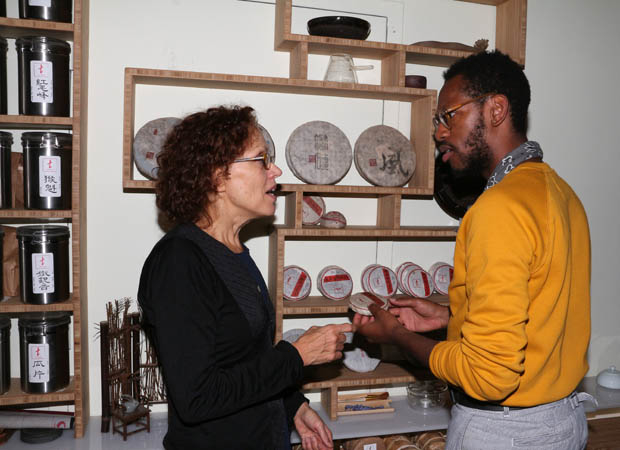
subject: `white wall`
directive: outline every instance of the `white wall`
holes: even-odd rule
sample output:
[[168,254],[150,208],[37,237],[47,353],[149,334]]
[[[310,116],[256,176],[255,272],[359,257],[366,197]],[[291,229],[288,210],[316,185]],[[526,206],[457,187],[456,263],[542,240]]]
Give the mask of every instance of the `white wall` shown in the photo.
[[[289,54],[273,51],[274,8],[272,4],[230,0],[131,0],[90,1],[90,23],[88,169],[88,273],[91,415],[101,414],[99,342],[95,340],[95,324],[105,319],[105,303],[121,297],[136,297],[139,276],[143,261],[163,231],[158,227],[153,194],[122,193],[122,141],[123,71],[126,66],[287,77]],[[534,89],[531,138],[541,141],[547,158],[573,186],[585,203],[593,230],[593,315],[595,331],[590,357],[594,373],[613,361],[620,363],[618,329],[612,318],[620,316],[612,295],[613,267],[618,267],[618,241],[611,232],[618,228],[618,212],[611,207],[613,187],[619,187],[606,160],[618,160],[611,141],[611,122],[615,117],[613,107],[618,104],[617,92],[608,94],[612,69],[618,70],[618,57],[612,63],[596,60],[593,51],[614,39],[599,33],[587,46],[578,38],[604,29],[618,37],[611,25],[620,18],[620,5],[613,0],[587,2],[556,0],[529,0],[527,70]],[[183,115],[219,102],[243,102],[256,107],[260,121],[272,134],[278,151],[277,162],[285,171],[281,182],[297,182],[284,162],[284,146],[293,128],[309,120],[329,120],[343,129],[353,144],[364,128],[382,122],[409,132],[405,110],[374,101],[348,100],[235,92],[145,87],[138,90],[136,126],[160,116]],[[495,20],[493,7],[443,0],[362,1],[342,0],[332,2],[305,0],[302,4],[370,12],[379,5],[385,7],[387,17],[371,19],[394,41],[445,40],[471,43],[482,36],[493,41]],[[344,265],[358,280],[362,267],[376,261],[392,266],[408,258],[427,266],[437,260],[451,260],[453,243],[414,244],[368,243],[346,244],[345,258],[334,255],[327,262],[323,255],[336,253],[319,244],[295,243],[287,248],[287,263],[302,262],[314,274],[330,261]],[[448,225],[456,224],[430,200],[406,200],[402,223]],[[372,200],[339,201],[329,198],[328,209],[340,209],[355,223],[373,223],[376,205]],[[267,273],[267,239],[261,236],[246,242],[263,273]],[[426,74],[431,89],[441,88],[441,69],[409,66],[406,72]],[[322,78],[327,57],[313,56],[310,60],[310,77]],[[379,68],[363,74],[363,82],[378,83]],[[308,321],[288,320],[284,329],[309,326]],[[353,168],[343,183],[362,183]],[[584,151],[584,144],[596,145],[598,157]],[[587,87],[580,81],[587,76],[597,83]],[[563,143],[559,130],[572,130]],[[574,32],[576,22],[588,31]],[[400,8],[402,17],[393,18]],[[579,85],[584,94],[574,90]]]

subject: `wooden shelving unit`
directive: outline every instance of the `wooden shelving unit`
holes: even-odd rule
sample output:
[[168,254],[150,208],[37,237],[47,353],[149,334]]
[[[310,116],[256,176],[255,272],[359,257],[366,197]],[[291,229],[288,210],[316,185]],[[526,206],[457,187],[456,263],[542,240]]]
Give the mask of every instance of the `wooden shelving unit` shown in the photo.
[[21,391],[19,378],[12,379],[10,391],[0,397],[0,406],[74,404],[74,430],[76,439],[83,437],[88,414],[88,369],[89,365],[87,347],[83,336],[88,336],[87,303],[85,296],[86,270],[85,243],[86,231],[82,224],[86,198],[80,194],[85,187],[85,161],[83,157],[86,141],[86,112],[85,108],[86,84],[85,74],[88,48],[87,42],[88,0],[73,0],[74,20],[72,24],[47,21],[11,18],[0,18],[0,36],[11,39],[27,36],[46,36],[73,42],[72,57],[72,117],[62,117],[14,115],[0,115],[0,130],[67,130],[72,132],[72,195],[71,210],[36,210],[14,209],[0,210],[0,222],[7,224],[23,222],[40,223],[61,221],[71,226],[72,278],[73,282],[71,298],[64,302],[47,305],[26,305],[18,298],[10,298],[0,303],[0,314],[15,317],[25,312],[62,311],[71,313],[73,317],[73,334],[72,338],[74,370],[69,386],[62,390],[46,394],[27,394]]
[[[299,240],[444,241],[455,239],[456,227],[401,226],[402,199],[430,198],[433,194],[434,152],[431,117],[436,107],[437,92],[432,90],[405,88],[405,66],[412,63],[447,67],[458,59],[472,53],[418,46],[291,34],[292,0],[276,0],[274,46],[276,50],[290,52],[289,78],[283,78],[137,68],[125,68],[123,146],[123,188],[125,192],[153,192],[153,181],[135,179],[132,146],[135,133],[135,118],[136,86],[140,84],[215,89],[242,90],[263,92],[385,100],[409,103],[411,107],[410,139],[414,144],[416,155],[416,172],[406,187],[286,184],[280,185],[278,193],[285,201],[284,225],[275,227],[269,238],[269,287],[276,311],[276,340],[281,338],[284,317],[347,315],[346,302],[333,302],[322,297],[311,297],[299,302],[284,302],[282,292],[286,241]],[[383,362],[372,373],[355,373],[337,364],[309,369],[303,384],[303,389],[321,389],[321,404],[334,421],[338,390],[393,384],[403,384],[415,380],[415,371],[406,363]],[[302,200],[304,194],[357,198],[369,198],[377,200],[377,213],[375,226],[348,226],[340,230],[302,226]],[[328,82],[307,79],[309,54],[328,54],[346,53],[352,56],[381,61],[381,84],[375,85]],[[497,47],[524,65],[526,0],[481,0],[476,3],[497,5]],[[434,301],[446,303],[447,297],[435,296]]]

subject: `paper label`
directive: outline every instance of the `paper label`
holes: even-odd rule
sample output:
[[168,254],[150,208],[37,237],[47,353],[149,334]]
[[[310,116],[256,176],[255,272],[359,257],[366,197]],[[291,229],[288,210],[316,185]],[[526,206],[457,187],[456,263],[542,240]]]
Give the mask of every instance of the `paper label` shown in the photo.
[[28,352],[29,356],[28,363],[29,366],[28,379],[29,383],[44,383],[49,382],[50,377],[49,362],[49,344],[28,344]]
[[36,103],[53,103],[53,62],[32,60],[30,63],[31,91],[31,102]]
[[377,450],[377,448],[376,444],[372,443],[374,444],[365,444],[363,448],[363,450]]
[[61,160],[60,156],[39,156],[39,197],[61,197]]
[[54,259],[52,253],[32,253],[32,275],[33,293],[38,294],[51,293],[55,293],[54,274]]
[[28,5],[31,6],[47,7],[50,8],[51,6],[51,0],[28,0]]

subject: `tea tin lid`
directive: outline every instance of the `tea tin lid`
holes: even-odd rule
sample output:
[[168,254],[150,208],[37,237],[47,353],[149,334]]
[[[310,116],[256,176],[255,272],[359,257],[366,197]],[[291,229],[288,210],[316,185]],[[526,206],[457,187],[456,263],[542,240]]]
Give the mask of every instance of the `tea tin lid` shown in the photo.
[[72,141],[73,135],[68,133],[44,132],[24,132],[21,137],[22,145],[26,148],[42,148],[53,147],[61,149],[65,148],[70,149],[72,148]]
[[181,119],[174,117],[165,117],[152,120],[143,125],[136,134],[133,144],[133,155],[136,166],[142,175],[150,179],[156,179],[158,170],[157,156],[163,149],[164,144],[167,137],[174,127],[180,123]]
[[325,211],[325,203],[323,199],[319,196],[303,196],[302,203],[302,224],[307,225],[314,225],[318,224]]
[[0,330],[10,329],[11,327],[11,319],[5,316],[0,316]]
[[441,294],[448,295],[448,289],[453,277],[453,272],[454,270],[452,266],[446,263],[438,262],[433,264],[429,270],[435,287],[435,290]]
[[353,287],[353,282],[350,274],[342,268],[337,266],[328,266],[319,273],[318,287],[322,294],[329,299],[338,301],[347,297],[351,294]]
[[40,313],[27,313],[22,315],[18,320],[18,326],[21,328],[48,329],[57,327],[69,324],[71,321],[71,317],[69,313],[65,312],[42,312]]
[[71,50],[70,44],[67,42],[59,39],[43,36],[29,36],[17,38],[15,43],[17,51],[24,50],[34,52],[49,52],[69,55]]
[[312,121],[301,125],[294,130],[287,141],[285,152],[287,162],[294,175],[302,181],[309,184],[333,184],[341,180],[349,170],[353,160],[351,144],[345,134],[337,127],[329,122],[321,121]]
[[307,271],[298,266],[290,265],[283,268],[283,296],[285,300],[297,301],[306,298],[310,293],[312,284],[311,279]]
[[377,305],[382,309],[387,310],[389,307],[389,303],[388,299],[381,297],[369,292],[361,292],[352,295],[349,300],[349,306],[353,311],[363,315],[371,316],[372,315],[368,309],[369,305],[373,303]]
[[428,297],[434,292],[434,286],[432,278],[429,273],[421,269],[414,269],[408,273],[405,284],[406,284],[409,294],[415,297],[424,298]]
[[18,238],[33,238],[45,241],[49,239],[55,238],[70,237],[69,227],[57,225],[46,225],[36,225],[22,226],[18,227],[16,233]]
[[384,125],[377,125],[367,129],[360,135],[355,144],[354,153],[355,166],[362,177],[371,184],[379,186],[401,186],[407,183],[413,175],[416,165],[416,155],[411,142],[399,131],[394,128]]
[[390,268],[383,266],[378,266],[370,270],[367,276],[367,280],[368,290],[377,295],[386,297],[390,297],[394,295],[398,287],[398,283],[396,275]]

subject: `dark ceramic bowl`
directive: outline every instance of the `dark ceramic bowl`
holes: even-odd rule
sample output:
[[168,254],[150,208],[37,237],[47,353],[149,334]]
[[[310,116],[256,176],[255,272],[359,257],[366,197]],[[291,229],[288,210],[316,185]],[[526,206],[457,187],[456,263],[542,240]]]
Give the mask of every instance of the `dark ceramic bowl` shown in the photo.
[[308,34],[315,36],[323,36],[340,38],[365,40],[370,33],[371,28],[370,23],[365,20],[359,18],[347,16],[325,16],[311,19],[307,24]]
[[406,87],[417,88],[425,89],[427,85],[427,81],[426,77],[419,75],[406,75],[405,78],[405,85]]

